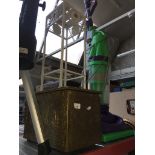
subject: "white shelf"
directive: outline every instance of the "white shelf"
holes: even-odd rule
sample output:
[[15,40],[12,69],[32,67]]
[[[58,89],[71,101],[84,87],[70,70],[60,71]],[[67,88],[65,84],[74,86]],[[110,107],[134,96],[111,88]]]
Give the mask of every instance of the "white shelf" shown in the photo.
[[125,18],[128,17],[130,18],[132,15],[133,14],[135,13],[135,9],[133,9],[120,16],[116,18],[101,26],[96,29],[98,30],[102,30],[115,23],[120,20]]
[[115,81],[116,80],[128,78],[135,77],[135,67],[130,67],[128,68],[122,69],[120,70],[112,71],[110,76],[110,80]]

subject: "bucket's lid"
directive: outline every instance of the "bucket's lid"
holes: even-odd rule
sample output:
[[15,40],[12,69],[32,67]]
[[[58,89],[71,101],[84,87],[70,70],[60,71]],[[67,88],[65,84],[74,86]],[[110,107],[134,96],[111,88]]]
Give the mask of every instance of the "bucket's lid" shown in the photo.
[[49,90],[41,91],[36,93],[37,95],[46,93],[50,93],[58,91],[77,91],[91,93],[95,94],[93,93],[97,94],[101,93],[100,92],[93,90],[84,89],[80,88],[70,87],[59,87],[61,88],[56,88]]

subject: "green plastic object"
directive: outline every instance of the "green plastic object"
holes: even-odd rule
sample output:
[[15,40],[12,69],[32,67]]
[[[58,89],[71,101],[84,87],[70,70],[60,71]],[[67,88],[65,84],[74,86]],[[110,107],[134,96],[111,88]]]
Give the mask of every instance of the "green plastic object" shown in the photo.
[[101,31],[93,30],[93,36],[92,41],[91,45],[92,43],[92,47],[90,51],[90,57],[95,56],[108,56],[109,54],[107,43],[107,38],[106,34]]
[[135,134],[134,130],[124,130],[126,131],[121,131],[117,132],[109,133],[102,135],[101,141],[105,143],[110,142],[121,139],[126,138],[132,136],[136,135]]
[[[107,93],[105,89],[107,85],[107,79],[108,67],[109,63],[108,61],[109,53],[107,41],[107,37],[105,33],[104,32],[95,30],[92,27],[92,35],[93,35],[91,44],[92,46],[89,55],[90,59],[89,64],[89,85],[91,90],[100,91],[101,93],[100,98],[101,104],[108,104],[108,100]],[[104,57],[105,59],[102,59]],[[106,57],[107,59],[106,61]]]
[[104,92],[106,84],[107,68],[107,63],[98,61],[92,61],[94,62],[90,62],[89,69],[89,85],[91,89],[92,90],[99,91],[101,92],[100,96],[100,100],[101,104],[105,103],[104,94]]

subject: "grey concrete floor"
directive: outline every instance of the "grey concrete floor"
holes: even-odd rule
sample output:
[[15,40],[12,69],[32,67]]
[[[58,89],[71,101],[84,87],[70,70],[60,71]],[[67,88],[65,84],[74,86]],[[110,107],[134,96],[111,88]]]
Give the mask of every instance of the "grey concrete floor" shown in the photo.
[[28,141],[20,136],[19,139],[19,155],[37,155],[37,146],[34,144],[30,144],[32,143],[26,142]]
[[33,144],[34,143],[27,142],[27,140],[23,138],[24,128],[24,126],[23,125],[19,125],[19,155],[37,155],[38,151],[37,150],[37,145]]

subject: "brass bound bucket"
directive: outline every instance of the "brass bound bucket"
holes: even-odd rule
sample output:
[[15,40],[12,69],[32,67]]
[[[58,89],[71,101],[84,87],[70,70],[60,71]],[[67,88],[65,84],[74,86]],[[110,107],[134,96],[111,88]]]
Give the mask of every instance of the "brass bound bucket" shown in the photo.
[[[86,90],[74,88],[60,88],[52,90],[40,92],[36,94],[39,106],[42,121],[44,125],[46,137],[50,140],[50,147],[62,152],[70,152],[85,148],[86,148],[100,142],[101,136],[101,121],[100,108],[99,93],[95,91]],[[26,108],[25,117],[25,126],[24,137],[28,140],[36,142],[36,140],[32,126],[32,124],[28,108]]]

